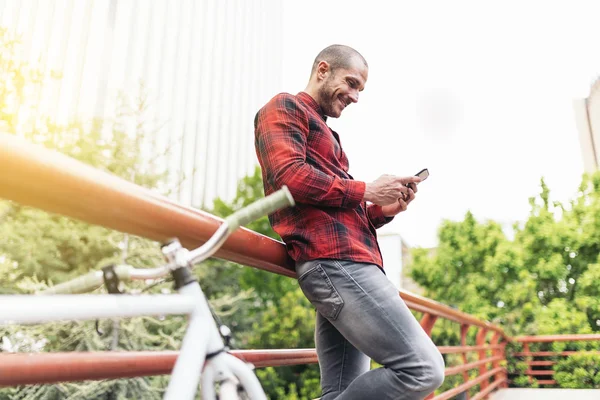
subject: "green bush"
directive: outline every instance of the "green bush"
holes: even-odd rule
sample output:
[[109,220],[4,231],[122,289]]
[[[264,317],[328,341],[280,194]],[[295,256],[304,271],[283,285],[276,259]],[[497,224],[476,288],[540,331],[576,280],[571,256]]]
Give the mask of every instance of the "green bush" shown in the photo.
[[554,376],[559,386],[563,388],[600,389],[600,354],[586,353],[571,355],[565,359],[558,362],[554,367],[555,374]]

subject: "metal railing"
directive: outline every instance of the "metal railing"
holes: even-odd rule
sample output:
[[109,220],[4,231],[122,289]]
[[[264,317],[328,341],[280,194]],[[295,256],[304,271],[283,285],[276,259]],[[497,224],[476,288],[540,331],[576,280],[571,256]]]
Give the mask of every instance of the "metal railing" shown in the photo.
[[[522,351],[512,353],[512,356],[522,358],[527,365],[525,375],[529,377],[530,383],[535,379],[539,385],[549,386],[557,383],[554,377],[555,372],[553,366],[558,363],[557,358],[570,356],[575,354],[592,353],[600,354],[600,350],[592,351],[532,351],[529,345],[534,344],[565,342],[571,343],[585,341],[600,341],[600,334],[580,334],[576,335],[557,335],[535,336],[520,336],[513,338],[514,342],[522,345]],[[555,360],[549,359],[554,358]]]
[[[29,143],[15,136],[0,134],[0,197],[33,207],[158,241],[177,236],[185,247],[196,247],[205,242],[216,230],[222,220],[205,212],[180,205],[164,197],[119,178],[93,168],[59,153]],[[460,346],[437,346],[443,355],[458,355],[459,362],[447,365],[445,376],[460,376],[462,382],[455,387],[427,398],[437,400],[449,399],[461,393],[474,393],[473,400],[483,399],[496,389],[507,386],[505,347],[511,340],[500,327],[435,301],[401,290],[400,295],[411,310],[421,313],[420,324],[430,337],[436,320],[447,320],[457,324],[460,331]],[[15,385],[170,374],[178,352],[120,352],[0,354],[0,385]],[[243,228],[233,234],[216,255],[217,257],[290,277],[296,276],[283,243]],[[315,349],[287,349],[283,350],[248,350],[232,352],[237,356],[253,363],[258,367],[317,363]],[[524,343],[532,338],[518,338]]]
[[[8,386],[32,384],[53,383],[68,381],[96,380],[170,374],[179,354],[177,351],[141,351],[139,352],[81,352],[35,353],[0,354],[0,386]],[[230,352],[235,356],[251,363],[256,367],[297,365],[318,363],[314,349],[295,349],[293,350],[235,350]]]
[[[148,190],[79,162],[64,155],[29,143],[12,135],[0,135],[0,197],[23,204],[162,242],[176,235],[186,247],[195,247],[207,240],[220,224],[221,220],[207,213],[177,204]],[[177,352],[95,353],[44,353],[32,355],[14,354],[0,354],[0,384],[7,385],[138,376],[170,373]],[[441,318],[460,324],[461,334],[461,346],[440,346],[442,354],[462,353],[464,364],[447,367],[446,376],[462,374],[466,382],[461,386],[434,398],[438,400],[450,398],[455,393],[479,385],[483,397],[495,388],[506,384],[506,374],[500,363],[504,359],[503,348],[508,338],[500,328],[437,302],[401,290],[400,295],[412,310],[422,313],[421,326],[430,335],[436,321]],[[242,229],[232,235],[216,256],[225,259],[290,277],[296,276],[282,243],[248,230]],[[235,353],[259,366],[272,366],[317,363],[315,349],[292,350],[252,350]],[[476,343],[467,346],[467,333],[471,327],[478,329]],[[476,369],[479,375],[475,380],[468,380],[468,370]],[[477,353],[478,362],[467,362],[468,353]],[[91,361],[94,365],[93,370],[84,366]],[[493,334],[487,341],[488,332]]]

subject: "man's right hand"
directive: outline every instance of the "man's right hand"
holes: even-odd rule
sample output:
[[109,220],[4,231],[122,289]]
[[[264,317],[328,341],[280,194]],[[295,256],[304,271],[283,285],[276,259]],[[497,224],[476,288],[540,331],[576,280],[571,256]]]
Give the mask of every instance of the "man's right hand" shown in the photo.
[[[413,183],[417,183],[422,180],[417,176],[401,177],[391,175],[383,175],[376,180],[370,183],[366,183],[366,188],[363,200],[382,206],[392,204],[398,201],[398,199],[402,198],[409,193],[409,189],[406,184]],[[411,185],[411,187],[416,193],[416,185]]]

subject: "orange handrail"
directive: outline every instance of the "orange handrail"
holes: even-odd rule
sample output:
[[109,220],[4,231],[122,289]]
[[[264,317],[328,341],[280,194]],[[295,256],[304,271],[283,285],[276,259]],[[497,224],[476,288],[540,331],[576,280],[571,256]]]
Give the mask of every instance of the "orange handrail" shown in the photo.
[[[181,205],[151,191],[104,172],[100,171],[64,155],[27,142],[13,135],[0,134],[0,197],[47,211],[79,219],[90,223],[160,241],[177,236],[186,247],[196,247],[204,243],[216,230],[222,220],[207,213]],[[446,399],[452,393],[458,393],[479,384],[480,391],[473,399],[483,398],[497,388],[507,385],[506,372],[499,362],[505,360],[504,349],[507,342],[514,341],[524,343],[581,340],[600,340],[600,335],[560,335],[509,338],[501,327],[427,298],[401,290],[399,294],[411,309],[422,313],[421,326],[430,335],[437,320],[444,319],[460,324],[461,346],[438,346],[443,354],[459,354],[462,358],[462,365],[447,366],[446,375],[462,375],[465,383],[432,399]],[[111,377],[156,373],[168,373],[176,356],[175,352],[137,352],[133,353],[85,353],[18,355],[0,355],[0,376],[14,378],[8,384],[18,378],[8,370],[17,365],[50,373],[51,368],[47,361],[61,359],[63,375],[56,375],[54,379],[95,379],[92,371],[85,372],[86,361],[91,358],[105,361],[109,364],[115,360],[133,360],[128,372],[116,367],[105,369],[106,374],[121,372]],[[290,277],[296,277],[293,266],[282,243],[246,229],[242,229],[232,235],[216,256],[225,259]],[[312,363],[317,361],[314,349],[294,350],[256,350],[237,353],[259,366],[271,366]],[[472,328],[477,329],[475,344],[467,344],[467,333]],[[478,375],[474,380],[469,380],[468,370],[476,370]],[[474,352],[478,360],[467,360],[467,354]],[[32,371],[28,379],[41,376]]]
[[[30,143],[14,135],[0,134],[0,197],[50,212],[72,217],[83,221],[162,242],[176,236],[187,247],[197,247],[209,239],[221,223],[221,219],[199,210],[183,206],[149,190],[54,151]],[[295,276],[291,262],[282,243],[260,234],[242,228],[231,235],[227,242],[215,256],[287,276]]]
[[[581,350],[575,351],[571,350],[565,351],[531,351],[529,345],[533,343],[575,342],[578,341],[600,341],[600,334],[565,334],[561,335],[518,336],[513,338],[514,342],[523,344],[523,351],[512,352],[512,356],[517,357],[525,357],[525,362],[528,366],[525,375],[528,376],[530,381],[533,381],[534,377],[553,377],[555,372],[553,367],[558,362],[546,360],[533,360],[537,357],[562,357],[571,355],[588,353],[593,354],[600,354],[598,350],[585,351]],[[538,385],[555,385],[557,382],[553,379],[537,379]],[[550,367],[550,369],[534,369],[531,367]]]
[[[23,354],[0,354],[0,386],[6,386],[47,383],[54,383],[66,381],[96,380],[170,374],[178,356],[179,352],[175,351],[142,351],[138,352],[74,352]],[[317,363],[317,357],[314,349],[296,349],[292,350],[244,350],[230,351],[234,356],[251,363],[257,367],[299,365]]]
[[518,336],[513,338],[514,341],[522,343],[540,343],[574,341],[600,341],[600,334],[566,334],[564,335],[551,335],[529,336]]

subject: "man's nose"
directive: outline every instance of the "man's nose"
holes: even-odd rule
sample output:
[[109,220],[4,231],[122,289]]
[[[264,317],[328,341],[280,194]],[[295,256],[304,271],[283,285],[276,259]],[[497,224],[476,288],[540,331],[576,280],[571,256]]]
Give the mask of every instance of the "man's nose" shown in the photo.
[[359,92],[357,91],[350,93],[350,98],[353,103],[357,103],[359,99]]

